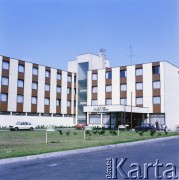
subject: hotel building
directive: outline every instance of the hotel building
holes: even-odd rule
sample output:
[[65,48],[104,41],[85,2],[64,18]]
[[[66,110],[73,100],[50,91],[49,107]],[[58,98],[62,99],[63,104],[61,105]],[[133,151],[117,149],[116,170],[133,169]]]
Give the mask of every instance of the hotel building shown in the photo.
[[90,125],[109,127],[113,128],[121,124],[126,125],[127,123],[131,129],[143,122],[155,124],[156,120],[161,125],[166,125],[170,130],[175,130],[179,122],[179,100],[178,96],[179,88],[179,68],[166,61],[153,62],[112,68],[109,67],[109,60],[106,59],[104,54],[100,51],[99,55],[87,54],[77,56],[75,60],[68,62],[68,71],[47,67],[29,62],[15,59],[3,56],[0,56],[0,126],[7,126],[11,123],[21,120],[31,121],[37,125],[46,125],[51,124],[58,125],[71,126],[78,123],[86,123]]

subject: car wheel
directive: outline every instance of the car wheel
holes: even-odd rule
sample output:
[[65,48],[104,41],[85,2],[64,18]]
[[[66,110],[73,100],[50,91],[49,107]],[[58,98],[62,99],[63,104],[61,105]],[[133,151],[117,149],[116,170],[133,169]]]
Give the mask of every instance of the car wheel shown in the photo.
[[18,129],[18,127],[15,127],[14,130],[17,131]]
[[32,126],[30,129],[30,130],[34,130]]

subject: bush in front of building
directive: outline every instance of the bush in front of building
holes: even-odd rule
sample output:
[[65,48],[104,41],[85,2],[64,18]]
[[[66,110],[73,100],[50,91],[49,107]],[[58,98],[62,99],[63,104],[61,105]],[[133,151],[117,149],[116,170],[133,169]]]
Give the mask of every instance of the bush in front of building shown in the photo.
[[143,136],[144,132],[145,131],[138,131],[139,135],[142,136]]
[[109,133],[114,136],[118,134],[117,133],[115,130],[110,130]]
[[98,132],[98,130],[92,130],[93,134],[97,134]]
[[68,137],[70,135],[70,131],[66,131],[65,133]]
[[104,129],[100,129],[102,130],[98,131],[98,134],[103,135],[105,134],[105,130]]
[[59,134],[62,135],[63,135],[63,134],[62,130],[58,130]]
[[153,136],[156,132],[156,130],[150,130],[150,135]]

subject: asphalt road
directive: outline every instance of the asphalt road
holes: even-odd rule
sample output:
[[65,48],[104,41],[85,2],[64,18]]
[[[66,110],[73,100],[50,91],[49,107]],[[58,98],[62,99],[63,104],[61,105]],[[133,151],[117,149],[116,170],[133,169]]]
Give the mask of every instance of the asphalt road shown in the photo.
[[[148,178],[154,180],[157,176],[161,176],[161,179],[166,179],[166,177],[172,176],[174,180],[174,175],[179,176],[179,138],[177,139],[165,140],[154,142],[143,143],[115,148],[110,148],[107,150],[103,150],[94,152],[50,158],[33,160],[24,162],[19,162],[7,164],[0,164],[0,180],[26,180],[30,179],[41,180],[54,180],[58,179],[63,180],[98,180],[107,179],[105,175],[112,175],[113,178],[123,179],[128,178],[124,175],[130,175],[130,179],[139,179],[139,175],[144,177],[140,179]],[[106,165],[112,161],[113,165],[110,167]],[[166,167],[167,163],[171,163],[170,164]],[[108,160],[107,162],[107,158],[113,158]],[[123,161],[127,158],[125,162]],[[135,172],[131,173],[133,172],[135,168]],[[129,166],[134,165],[131,167]]]

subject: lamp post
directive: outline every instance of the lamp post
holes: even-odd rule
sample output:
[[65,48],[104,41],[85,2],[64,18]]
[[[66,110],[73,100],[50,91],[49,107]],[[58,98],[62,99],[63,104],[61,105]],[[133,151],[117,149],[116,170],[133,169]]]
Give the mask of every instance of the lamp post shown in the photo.
[[132,90],[131,92],[131,132],[132,130]]

